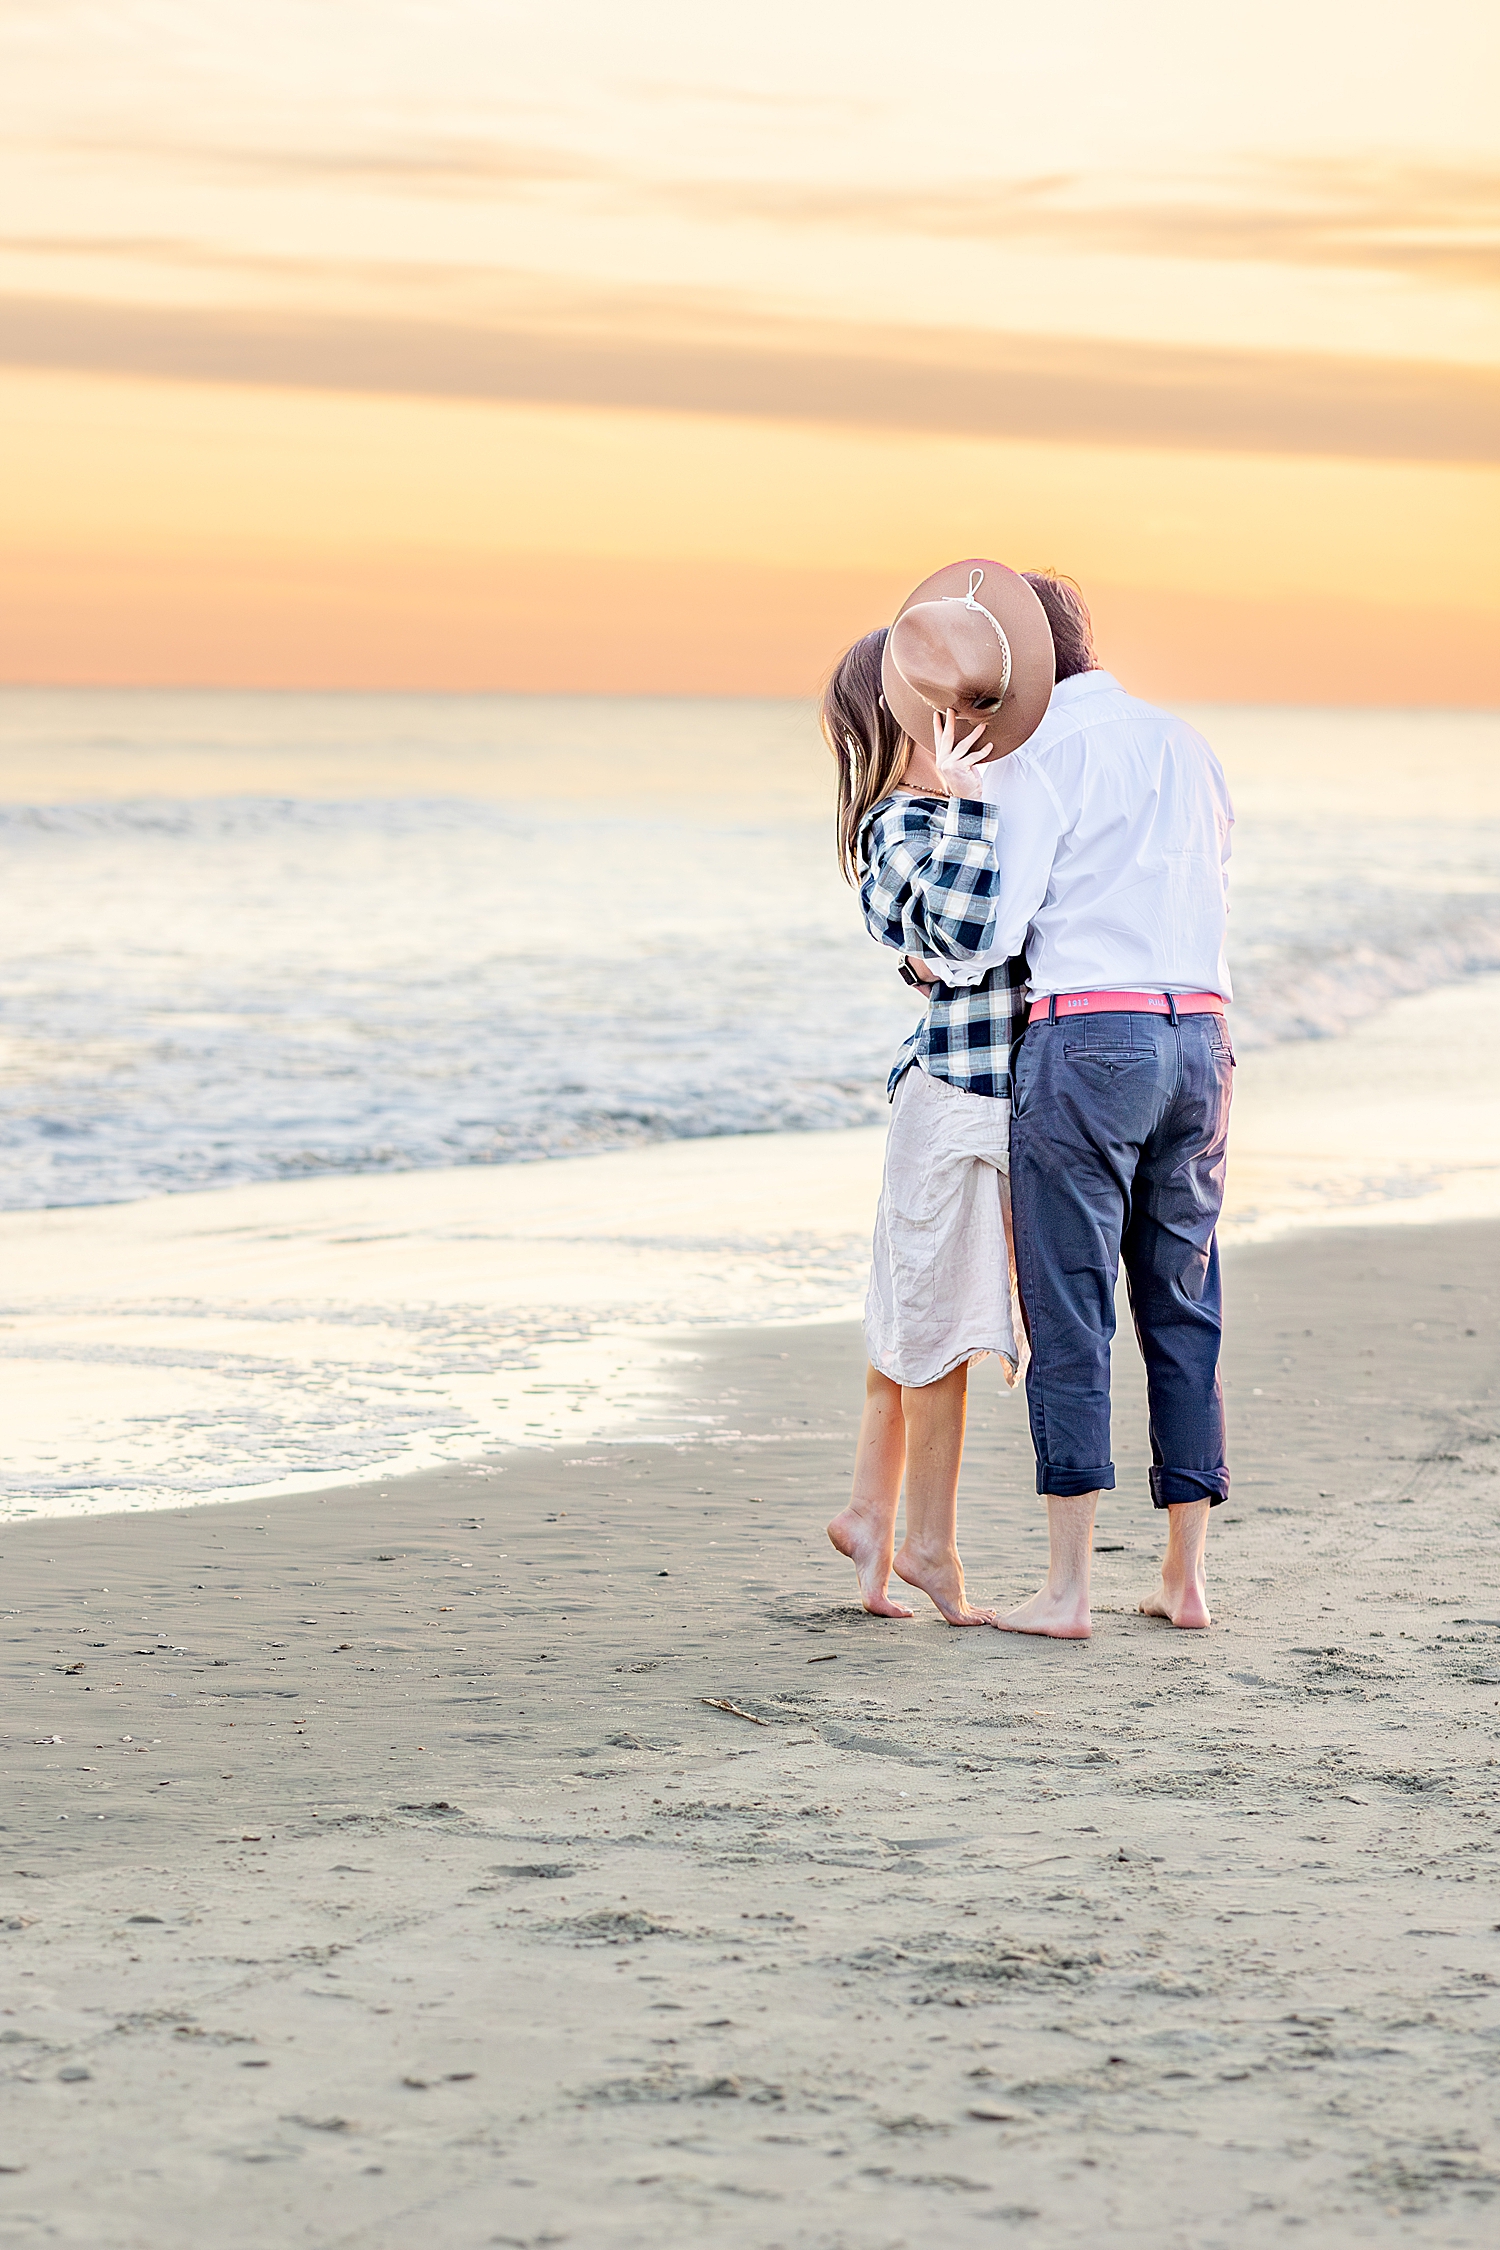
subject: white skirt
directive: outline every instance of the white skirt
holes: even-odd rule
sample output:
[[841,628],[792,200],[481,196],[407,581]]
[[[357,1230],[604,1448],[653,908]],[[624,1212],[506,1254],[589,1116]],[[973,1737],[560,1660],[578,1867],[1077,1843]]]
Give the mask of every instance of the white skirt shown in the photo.
[[912,1065],[898,1084],[887,1143],[865,1317],[867,1355],[875,1370],[906,1387],[930,1384],[970,1360],[994,1353],[1002,1359],[1010,1385],[1018,1378],[1022,1352],[1011,1226],[1009,1170],[1010,1100],[969,1093]]

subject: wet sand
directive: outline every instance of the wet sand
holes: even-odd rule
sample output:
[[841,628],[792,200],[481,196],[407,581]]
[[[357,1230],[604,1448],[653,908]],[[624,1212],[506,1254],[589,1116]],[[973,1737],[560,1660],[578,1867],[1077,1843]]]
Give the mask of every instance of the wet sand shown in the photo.
[[[863,1619],[820,1528],[846,1484],[861,1371],[853,1326],[748,1331],[708,1338],[687,1382],[702,1442],[562,1449],[297,1500],[5,1527],[5,1793],[0,1815],[0,2242],[234,2249],[715,2242],[758,2250],[1108,2240],[1206,2250],[1276,2242],[1489,2244],[1500,2221],[1498,1805],[1500,1801],[1500,1225],[1330,1233],[1232,1252],[1227,1376],[1237,1482],[1209,1543],[1215,1629],[1189,1637],[1133,1613],[1157,1556],[1133,1353],[1119,1354],[1116,1494],[1101,1510],[1094,1642],[1069,1646]],[[977,1371],[962,1523],[971,1587],[1000,1603],[1032,1589],[1045,1548],[1021,1404]]]

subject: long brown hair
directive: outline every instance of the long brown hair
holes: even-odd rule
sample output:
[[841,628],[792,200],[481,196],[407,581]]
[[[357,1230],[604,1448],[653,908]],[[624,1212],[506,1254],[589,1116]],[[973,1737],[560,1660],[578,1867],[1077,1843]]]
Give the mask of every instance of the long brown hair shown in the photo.
[[840,869],[851,885],[859,881],[858,834],[867,815],[898,784],[912,746],[881,700],[881,663],[888,630],[882,626],[853,644],[839,659],[825,687],[820,714],[821,728],[837,768],[836,842]]

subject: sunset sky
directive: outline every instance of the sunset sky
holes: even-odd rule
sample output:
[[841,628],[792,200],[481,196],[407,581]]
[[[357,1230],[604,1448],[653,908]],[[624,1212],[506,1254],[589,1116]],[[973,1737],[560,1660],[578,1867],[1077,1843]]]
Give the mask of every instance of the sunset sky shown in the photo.
[[1500,15],[1491,0],[1271,0],[1231,11],[1184,0],[898,6],[887,0],[761,0],[752,8],[609,0],[0,0],[0,679],[26,681],[807,694],[846,638],[880,620],[937,562],[971,550],[1072,572],[1095,605],[1104,657],[1142,692],[1189,699],[1500,704]]

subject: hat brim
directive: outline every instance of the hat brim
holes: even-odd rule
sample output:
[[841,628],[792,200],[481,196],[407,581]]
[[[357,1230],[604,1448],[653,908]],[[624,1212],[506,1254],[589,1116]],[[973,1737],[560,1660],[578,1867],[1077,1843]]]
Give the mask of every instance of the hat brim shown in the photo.
[[[975,569],[985,574],[974,598],[991,612],[1003,629],[1011,648],[1011,680],[1001,709],[986,722],[989,741],[997,756],[1019,747],[1035,732],[1047,710],[1055,680],[1055,652],[1048,620],[1036,593],[1017,572],[987,558],[970,558],[944,566],[921,583],[900,607],[897,619],[918,604],[952,598],[963,601]],[[925,749],[932,748],[935,708],[903,677],[894,660],[889,636],[882,660],[882,690],[890,712],[905,734]]]

